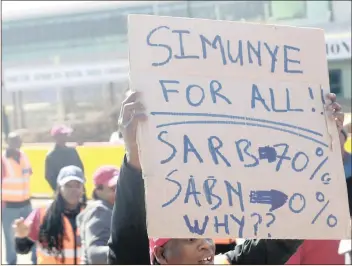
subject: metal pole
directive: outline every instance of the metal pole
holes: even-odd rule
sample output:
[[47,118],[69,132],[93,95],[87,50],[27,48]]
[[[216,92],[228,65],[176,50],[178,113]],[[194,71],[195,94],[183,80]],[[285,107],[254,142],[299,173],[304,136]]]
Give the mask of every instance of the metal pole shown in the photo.
[[221,15],[220,10],[219,3],[215,2],[214,4],[214,8],[215,16],[216,20],[220,20],[221,19]]
[[[65,103],[64,90],[62,86],[58,86],[57,88],[56,86],[57,102],[57,114],[59,122],[62,123],[66,120],[66,112]],[[55,56],[53,59],[54,66],[56,66],[60,65],[61,59],[59,56]]]
[[22,128],[26,128],[25,117],[23,98],[23,93],[20,89],[17,93],[17,101],[18,107],[19,121],[19,126],[22,130]]
[[10,127],[7,112],[6,114],[6,109],[4,105],[2,103],[2,120],[1,118],[2,125],[1,123],[2,127],[2,132],[4,135],[6,141],[8,136],[8,135],[10,132]]
[[153,11],[154,15],[159,15],[159,1],[154,1],[153,6]]
[[187,16],[190,18],[192,18],[191,1],[187,1],[186,4],[187,12]]
[[17,100],[18,102],[17,95],[17,91],[15,91],[11,93],[12,99],[13,112],[12,110],[13,118],[13,127],[14,129],[18,129],[19,128],[18,117],[18,107]]

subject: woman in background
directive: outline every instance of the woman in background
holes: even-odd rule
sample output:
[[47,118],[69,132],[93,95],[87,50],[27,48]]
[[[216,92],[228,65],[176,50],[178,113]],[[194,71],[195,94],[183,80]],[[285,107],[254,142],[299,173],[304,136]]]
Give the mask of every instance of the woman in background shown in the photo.
[[37,252],[38,264],[80,264],[80,246],[81,248],[80,238],[76,224],[76,216],[86,207],[86,200],[84,196],[84,188],[85,180],[83,172],[79,167],[70,165],[62,168],[58,175],[57,184],[57,188],[54,200],[49,206],[36,209],[24,220],[22,217],[14,222],[16,250],[18,254],[27,254],[31,249],[33,245],[37,244]]

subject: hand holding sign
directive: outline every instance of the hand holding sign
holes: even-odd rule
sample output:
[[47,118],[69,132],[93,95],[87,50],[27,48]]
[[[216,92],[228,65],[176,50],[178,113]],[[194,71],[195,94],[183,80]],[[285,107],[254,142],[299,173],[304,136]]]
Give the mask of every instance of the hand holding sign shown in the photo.
[[329,114],[332,114],[332,120],[333,118],[336,122],[337,127],[338,131],[341,131],[343,129],[344,121],[344,113],[342,112],[342,108],[340,104],[336,102],[336,94],[332,93],[329,93],[326,98],[332,102],[326,106],[326,108],[329,112]]
[[[232,237],[337,239],[349,236],[347,199],[336,124],[324,107],[329,85],[324,43],[324,34],[322,30],[230,22],[133,15],[129,19],[130,75],[133,90],[142,92],[148,121],[140,125],[138,135],[141,163],[145,180],[149,237],[195,237],[227,238]],[[336,96],[330,95],[330,105],[338,124],[341,119],[339,105],[335,103]]]
[[122,134],[129,164],[138,169],[140,169],[140,165],[138,153],[138,148],[136,139],[136,135],[137,127],[138,123],[143,121],[146,119],[146,115],[144,113],[144,109],[143,105],[138,101],[141,93],[131,92],[123,102],[121,106],[120,115],[118,121],[119,129]]

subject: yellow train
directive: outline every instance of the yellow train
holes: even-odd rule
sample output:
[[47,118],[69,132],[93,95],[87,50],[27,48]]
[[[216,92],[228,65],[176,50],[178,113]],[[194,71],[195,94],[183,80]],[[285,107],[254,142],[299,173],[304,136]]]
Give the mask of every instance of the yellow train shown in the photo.
[[[95,170],[102,165],[114,165],[120,168],[124,154],[124,146],[116,146],[100,144],[90,144],[82,146],[78,146],[77,150],[84,165],[87,182],[86,185],[87,195],[90,200],[93,189],[93,182],[92,177]],[[47,144],[49,145],[42,144],[36,145],[32,144],[30,145],[24,145],[23,150],[29,158],[33,171],[30,187],[32,196],[41,198],[52,197],[53,192],[45,178],[45,158],[50,149],[52,149],[53,144]]]

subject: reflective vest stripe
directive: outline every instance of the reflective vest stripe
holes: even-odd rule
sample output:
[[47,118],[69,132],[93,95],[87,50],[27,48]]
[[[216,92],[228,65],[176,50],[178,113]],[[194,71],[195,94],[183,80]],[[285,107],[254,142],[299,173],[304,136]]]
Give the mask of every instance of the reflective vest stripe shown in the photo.
[[30,194],[28,193],[30,192],[29,189],[21,191],[17,190],[15,190],[3,189],[2,192],[3,194],[7,194],[15,196],[24,195]]
[[30,181],[29,177],[10,177],[12,178],[7,178],[3,180],[3,183],[11,184],[15,184],[26,183]]

